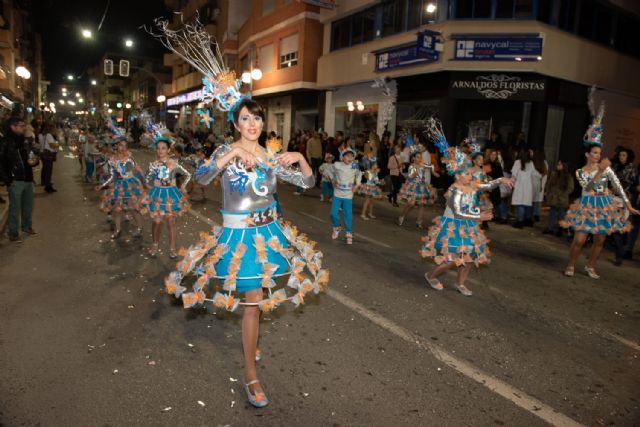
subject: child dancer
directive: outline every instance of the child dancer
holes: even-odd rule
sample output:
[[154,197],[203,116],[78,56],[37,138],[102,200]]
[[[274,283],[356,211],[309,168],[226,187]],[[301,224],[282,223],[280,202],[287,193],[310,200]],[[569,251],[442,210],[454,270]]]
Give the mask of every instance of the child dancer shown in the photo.
[[128,211],[132,213],[137,228],[132,237],[141,238],[142,226],[141,216],[139,211],[140,207],[139,203],[142,197],[143,190],[141,181],[142,171],[133,158],[127,147],[126,135],[115,135],[112,140],[117,142],[117,146],[116,153],[108,160],[109,168],[109,178],[102,184],[96,188],[99,192],[113,184],[113,189],[105,193],[102,200],[101,209],[107,213],[113,213],[114,217],[114,232],[111,238],[116,240],[121,234],[121,221],[123,211]]
[[324,163],[319,167],[319,171],[321,176],[321,192],[320,201],[323,202],[326,200],[331,202],[333,195],[333,187],[329,173],[333,163],[334,157],[331,153],[326,153]]
[[339,212],[341,208],[346,234],[346,243],[350,245],[353,243],[352,220],[352,201],[354,192],[358,190],[362,177],[362,173],[357,164],[354,163],[355,151],[351,148],[347,146],[340,154],[340,161],[333,164],[329,172],[334,189],[334,194],[331,211],[332,231],[332,239],[338,239],[341,227]]
[[374,201],[382,198],[383,196],[382,192],[380,188],[381,182],[378,176],[378,167],[376,163],[373,163],[368,170],[365,171],[364,175],[367,181],[359,187],[358,195],[365,197],[362,210],[361,217],[364,220],[374,219],[377,217],[373,215],[373,209]]
[[465,296],[471,296],[472,292],[464,285],[473,262],[476,266],[489,262],[488,240],[479,226],[478,221],[490,220],[492,216],[492,211],[480,211],[477,194],[480,191],[490,191],[501,183],[512,186],[512,181],[507,178],[502,178],[472,186],[472,177],[469,171],[467,156],[455,147],[449,147],[439,123],[431,119],[429,129],[441,153],[445,155],[445,163],[449,174],[455,176],[455,183],[448,189],[449,195],[444,214],[434,220],[434,224],[430,229],[428,235],[423,238],[424,244],[420,252],[423,257],[432,257],[438,266],[424,276],[428,283],[433,289],[440,290],[444,288],[441,282],[436,278],[442,273],[455,266],[458,270],[457,280],[455,288]]
[[[470,143],[469,145],[471,150],[470,157],[472,166],[469,169],[472,179],[472,185],[475,186],[489,181],[489,178],[486,174],[484,168],[484,157],[479,145],[476,143]],[[481,211],[493,210],[493,205],[491,201],[489,192],[483,192],[478,195],[479,199],[478,203]],[[483,220],[480,227],[484,230],[489,229],[488,222]]]
[[[186,190],[191,174],[175,160],[169,157],[170,143],[169,138],[162,137],[154,141],[157,155],[157,160],[150,163],[146,176],[147,185],[151,188],[142,200],[142,213],[148,213],[152,220],[152,244],[149,254],[153,258],[157,254],[162,223],[166,219],[168,231],[169,249],[169,258],[174,259],[178,256],[175,249],[176,235],[176,228],[175,217],[183,214],[189,207],[186,195]],[[182,175],[186,177],[179,190],[176,185],[176,175]]]
[[402,186],[400,192],[401,199],[406,201],[406,205],[398,219],[398,225],[402,226],[407,215],[414,206],[418,205],[418,212],[416,222],[417,228],[422,229],[423,225],[424,206],[429,202],[432,202],[434,197],[428,182],[428,168],[433,166],[424,165],[423,160],[422,153],[416,150],[411,154],[407,180]]

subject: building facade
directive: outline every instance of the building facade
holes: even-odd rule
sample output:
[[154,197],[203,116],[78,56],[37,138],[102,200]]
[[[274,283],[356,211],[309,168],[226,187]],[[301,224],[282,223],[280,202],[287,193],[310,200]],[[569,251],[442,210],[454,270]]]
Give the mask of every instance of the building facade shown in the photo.
[[[442,119],[448,138],[455,143],[468,135],[482,143],[494,131],[506,142],[512,142],[520,135],[533,147],[544,148],[550,162],[560,158],[581,161],[580,142],[589,120],[587,92],[591,85],[597,85],[596,101],[604,100],[607,104],[605,142],[609,155],[618,144],[640,150],[640,83],[633,75],[640,67],[640,46],[634,41],[633,30],[640,22],[640,3],[631,1],[577,0],[390,0],[380,1],[352,0],[340,2],[334,9],[321,9],[320,19],[324,27],[323,54],[318,63],[317,87],[325,90],[324,128],[331,133],[338,130],[352,135],[375,128],[380,134],[386,127],[392,134],[401,129],[419,130],[426,117],[435,113]],[[363,105],[360,109],[348,106],[350,102]]]

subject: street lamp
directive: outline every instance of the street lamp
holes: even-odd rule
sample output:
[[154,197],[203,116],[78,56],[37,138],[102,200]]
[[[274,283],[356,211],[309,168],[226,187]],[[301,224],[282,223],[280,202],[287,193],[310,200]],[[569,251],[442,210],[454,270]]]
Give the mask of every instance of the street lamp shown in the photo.
[[82,29],[81,32],[83,38],[88,39],[92,38],[92,32],[88,29]]
[[120,102],[119,101],[116,105],[117,108],[122,108],[122,103]]
[[166,96],[164,95],[159,95],[157,98],[157,102],[160,103],[162,103],[166,101]]
[[131,48],[133,45],[133,41],[130,39],[126,39],[125,42],[125,46],[129,48]]
[[18,66],[15,71],[18,76],[24,79],[30,79],[31,75],[30,71],[25,67],[23,66]]
[[430,14],[432,14],[436,11],[437,7],[434,3],[428,3],[426,7],[426,12]]
[[63,105],[65,104],[65,100],[64,99],[60,99],[59,102],[62,106]]
[[133,106],[129,103],[126,103],[125,106],[126,109],[129,109]]
[[81,96],[79,92],[76,92],[75,94],[76,98],[80,98],[80,96]]
[[68,76],[67,74],[67,78],[69,81],[73,81],[74,80],[74,76],[70,74]]
[[95,80],[91,80],[91,85],[95,86],[97,85],[97,81],[94,79]]

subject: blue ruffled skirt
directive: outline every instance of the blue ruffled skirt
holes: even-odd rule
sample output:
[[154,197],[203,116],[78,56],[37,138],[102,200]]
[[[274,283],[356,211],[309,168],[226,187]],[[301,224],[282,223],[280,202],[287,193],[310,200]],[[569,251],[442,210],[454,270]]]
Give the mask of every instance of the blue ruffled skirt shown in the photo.
[[441,216],[434,219],[433,224],[430,228],[428,234],[422,239],[424,244],[420,252],[421,256],[434,258],[437,264],[454,261],[458,265],[464,265],[468,263],[473,263],[477,266],[489,262],[489,255],[488,240],[483,232],[479,227],[478,221]]
[[425,205],[432,201],[431,192],[430,186],[421,181],[416,182],[406,181],[402,186],[400,190],[399,195],[401,199],[414,204],[419,205]]
[[176,186],[155,186],[150,189],[142,200],[142,213],[149,213],[152,218],[160,219],[164,217],[172,217],[181,215],[188,210],[189,204],[187,200]]
[[114,180],[113,187],[105,191],[103,197],[101,205],[101,209],[106,212],[128,210],[139,210],[143,192],[143,188],[141,183],[136,177],[131,177],[131,178],[119,180]]
[[611,196],[607,195],[602,195],[582,196],[571,205],[560,225],[565,228],[570,228],[577,232],[583,232],[589,234],[610,234],[614,232],[620,232],[625,233],[631,230],[631,223],[624,216],[624,209],[617,207],[614,202]]

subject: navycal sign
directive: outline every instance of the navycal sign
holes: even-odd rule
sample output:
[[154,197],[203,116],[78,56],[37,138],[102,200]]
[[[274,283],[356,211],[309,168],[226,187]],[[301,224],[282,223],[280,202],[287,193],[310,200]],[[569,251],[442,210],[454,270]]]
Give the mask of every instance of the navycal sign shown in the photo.
[[459,60],[490,61],[536,61],[541,59],[542,55],[543,41],[543,37],[486,37],[467,35],[454,35],[455,43],[455,52],[454,59]]
[[469,75],[465,73],[458,73],[452,75],[450,86],[451,96],[458,98],[477,99],[508,100],[540,101],[544,100],[546,86],[546,78],[524,75],[488,74]]
[[375,71],[379,72],[406,66],[415,65],[430,62],[437,61],[443,46],[440,33],[427,30],[418,34],[417,41],[378,50],[373,52],[376,56]]

